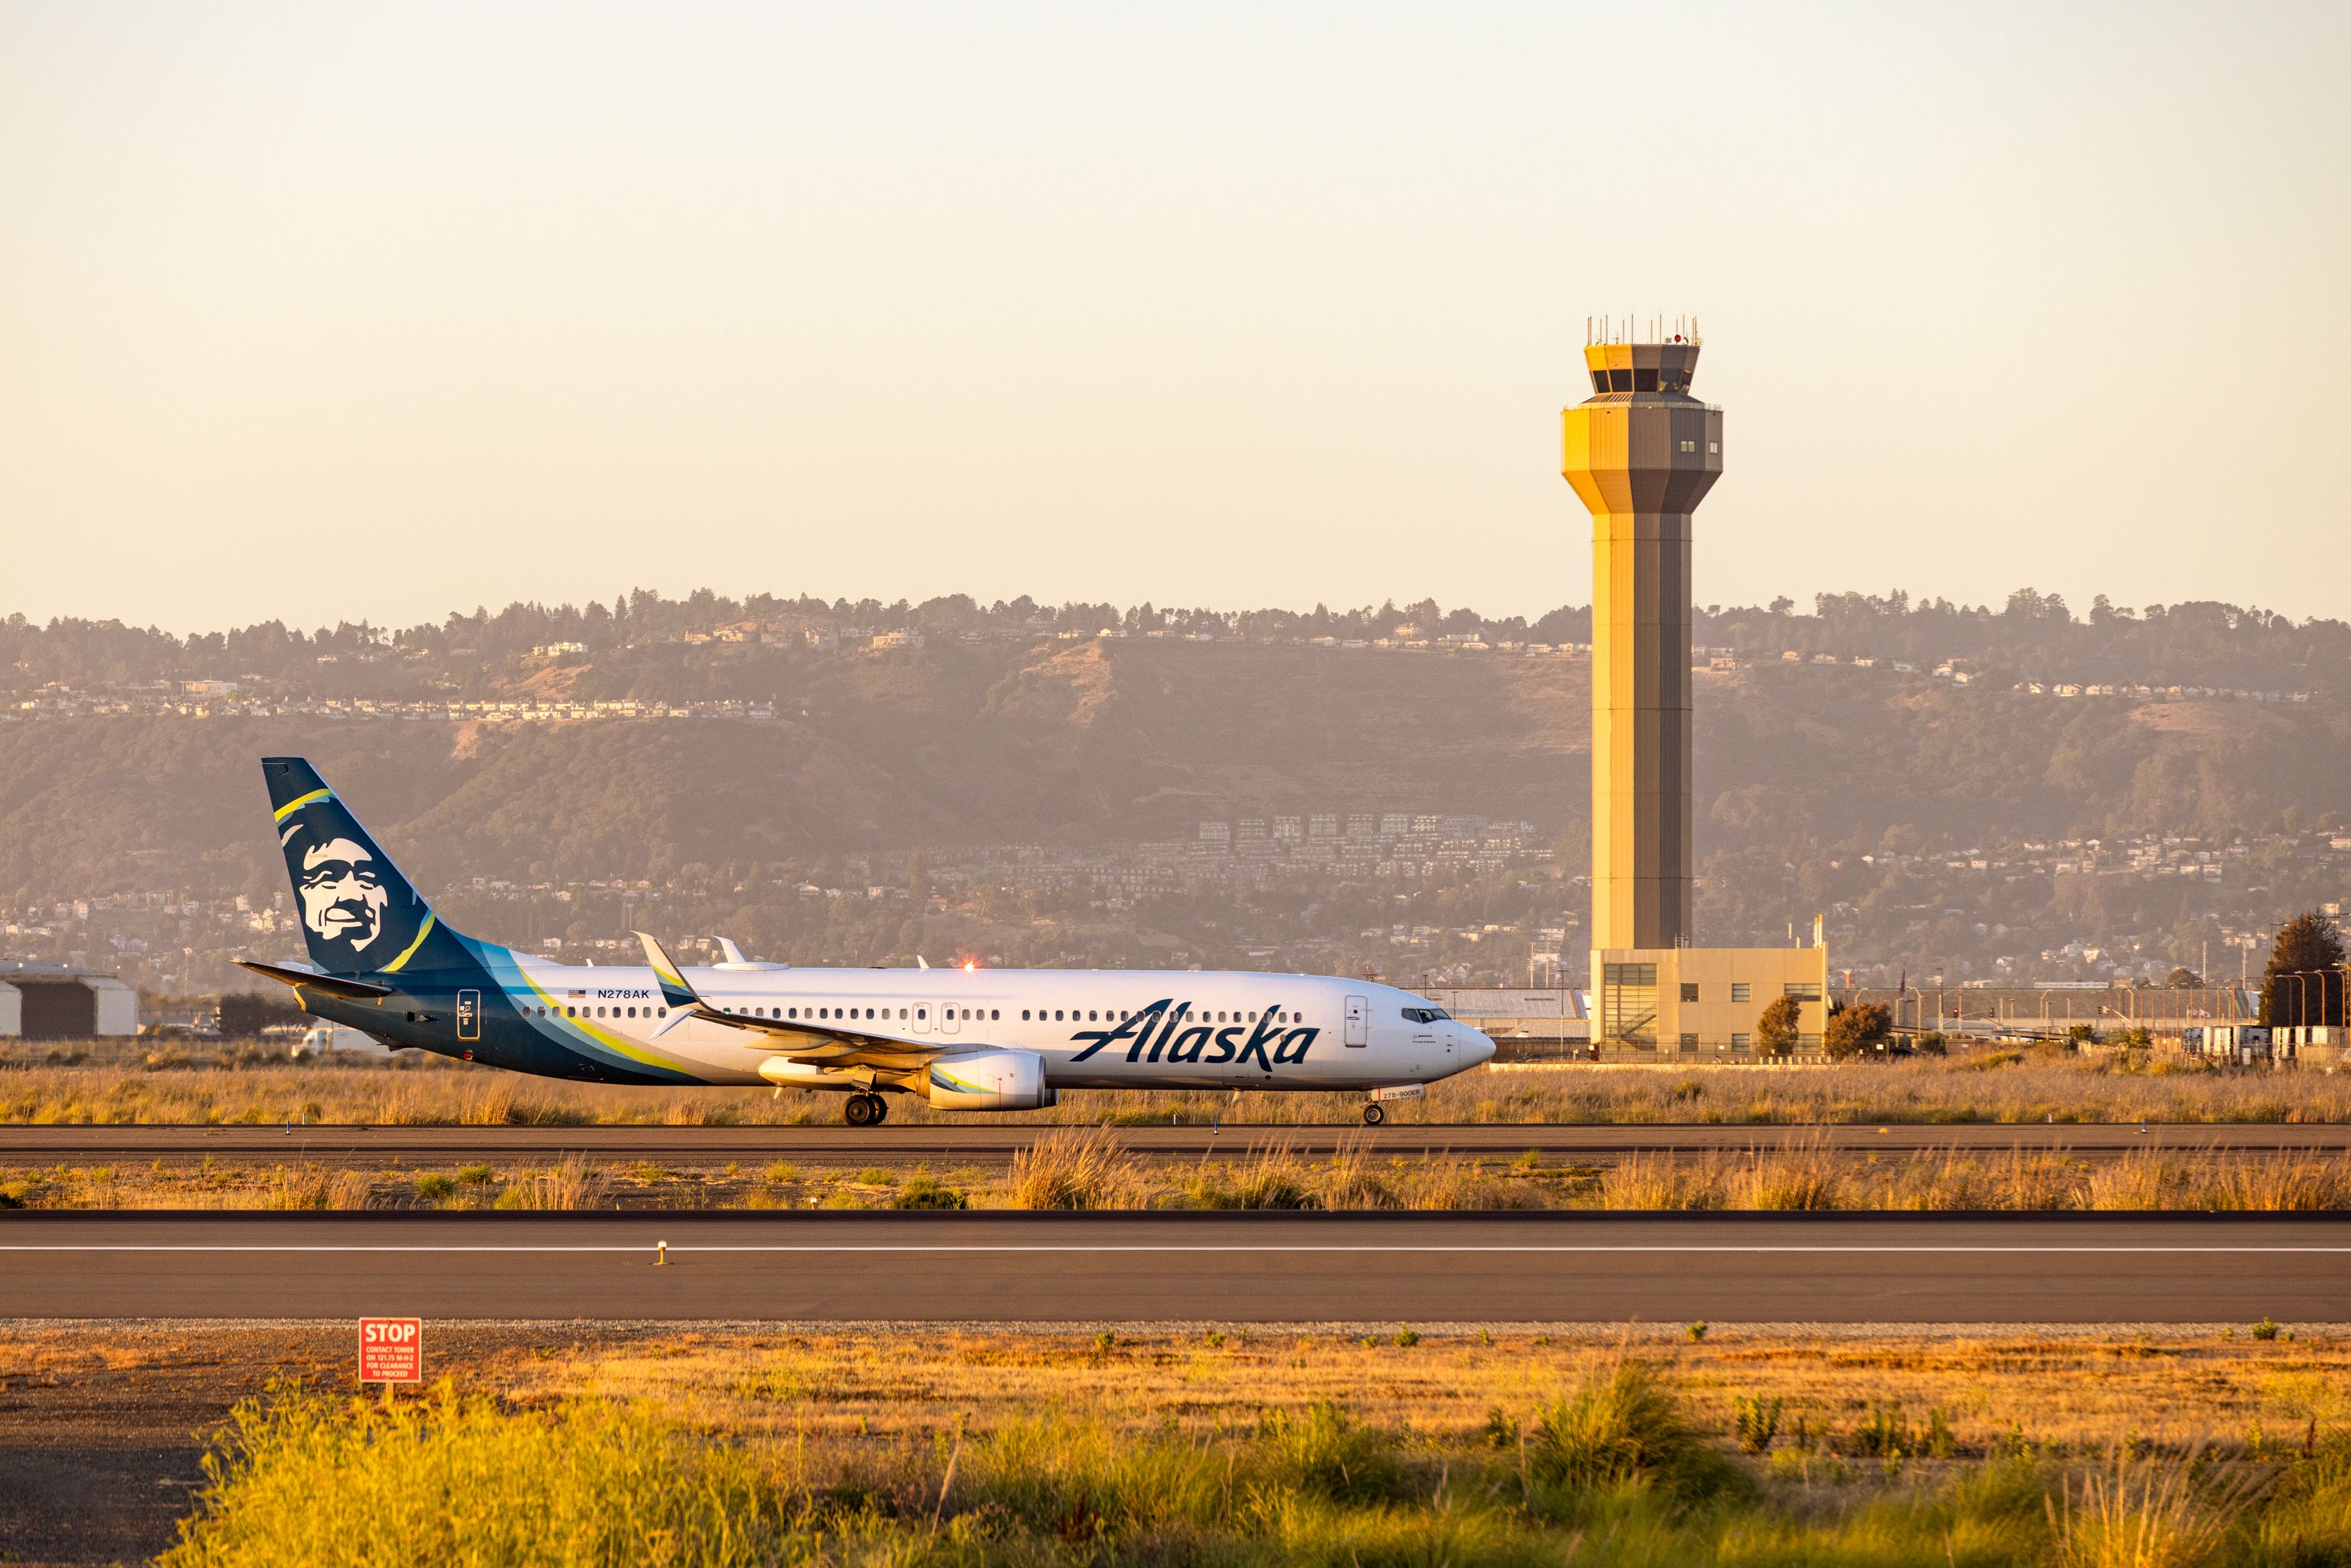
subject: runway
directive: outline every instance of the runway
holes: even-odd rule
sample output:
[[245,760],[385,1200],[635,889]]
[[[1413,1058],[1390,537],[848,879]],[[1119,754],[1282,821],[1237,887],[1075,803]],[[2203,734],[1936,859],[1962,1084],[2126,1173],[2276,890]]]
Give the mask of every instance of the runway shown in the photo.
[[977,1215],[682,1212],[661,1216],[102,1214],[34,1211],[0,1217],[0,1318],[266,1319],[416,1315],[442,1321],[517,1319],[1014,1322],[2143,1322],[2351,1320],[2351,1216],[2241,1216],[1190,1214]]
[[[575,1152],[590,1158],[735,1161],[1007,1160],[1055,1126],[1034,1123],[853,1128],[844,1126],[282,1126],[83,1125],[0,1126],[0,1164],[225,1159],[358,1164],[554,1159]],[[1374,1155],[1514,1157],[1531,1150],[1549,1164],[1618,1158],[1635,1154],[1696,1155],[1802,1145],[1851,1153],[2059,1151],[2096,1159],[2144,1149],[2254,1155],[2351,1152],[2351,1124],[1954,1124],[1542,1125],[1402,1123],[1372,1129],[1356,1124],[1112,1127],[1121,1147],[1144,1157],[1183,1159],[1240,1154],[1272,1144],[1317,1156],[1360,1146]]]

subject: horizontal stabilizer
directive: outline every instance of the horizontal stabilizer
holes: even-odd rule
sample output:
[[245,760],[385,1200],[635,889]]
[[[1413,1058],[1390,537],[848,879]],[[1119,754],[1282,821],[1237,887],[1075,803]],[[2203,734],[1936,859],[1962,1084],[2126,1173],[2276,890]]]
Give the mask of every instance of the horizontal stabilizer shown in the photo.
[[363,1000],[378,999],[394,994],[394,988],[349,977],[321,974],[308,969],[239,958],[234,961],[249,971],[293,988],[308,988],[325,994],[348,999]]

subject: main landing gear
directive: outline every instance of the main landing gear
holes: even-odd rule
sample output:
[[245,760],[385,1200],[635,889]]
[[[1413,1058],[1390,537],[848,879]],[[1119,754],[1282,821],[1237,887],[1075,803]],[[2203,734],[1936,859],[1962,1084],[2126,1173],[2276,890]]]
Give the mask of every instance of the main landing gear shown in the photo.
[[1365,1104],[1363,1111],[1363,1119],[1365,1124],[1371,1126],[1378,1126],[1384,1123],[1385,1114],[1383,1106],[1374,1101]]
[[862,1092],[851,1095],[844,1107],[845,1119],[850,1125],[861,1127],[879,1124],[886,1119],[888,1106],[883,1096],[870,1092]]

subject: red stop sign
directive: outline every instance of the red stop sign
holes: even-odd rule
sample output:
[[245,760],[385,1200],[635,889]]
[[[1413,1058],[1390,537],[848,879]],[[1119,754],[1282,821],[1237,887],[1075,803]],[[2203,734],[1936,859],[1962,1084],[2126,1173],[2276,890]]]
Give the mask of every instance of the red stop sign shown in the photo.
[[422,1381],[422,1319],[371,1317],[360,1319],[359,1377],[361,1382],[415,1383]]

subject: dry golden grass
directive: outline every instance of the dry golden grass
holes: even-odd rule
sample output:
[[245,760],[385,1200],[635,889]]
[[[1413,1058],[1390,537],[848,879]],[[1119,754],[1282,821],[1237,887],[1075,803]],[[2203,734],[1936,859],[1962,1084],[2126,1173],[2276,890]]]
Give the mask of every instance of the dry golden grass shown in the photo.
[[[1504,1124],[1696,1123],[1769,1125],[1823,1123],[2351,1122],[2351,1074],[2204,1070],[2180,1061],[2166,1071],[2119,1058],[2054,1053],[1970,1058],[1794,1068],[1566,1066],[1531,1069],[1479,1069],[1435,1085],[1412,1115],[1429,1121]],[[359,1123],[382,1124],[805,1124],[839,1119],[839,1097],[800,1091],[772,1098],[765,1089],[661,1089],[570,1083],[435,1059],[300,1065],[265,1060],[236,1067],[47,1066],[22,1048],[0,1051],[0,1123],[196,1124]],[[1050,1112],[951,1116],[908,1096],[893,1099],[893,1121],[931,1122],[1298,1124],[1354,1122],[1361,1100],[1347,1093],[1073,1091]]]
[[1147,1207],[1147,1188],[1141,1183],[1139,1163],[1123,1155],[1103,1128],[1060,1128],[1043,1135],[1014,1156],[1008,1185],[1007,1207],[1028,1209],[1061,1210],[1134,1208]]
[[1926,1211],[2134,1210],[2314,1212],[2351,1208],[2351,1155],[2148,1151],[2095,1160],[2059,1153],[1927,1150],[1899,1155],[1836,1155],[1803,1134],[1779,1146],[1676,1158],[1645,1154],[1580,1167],[1452,1156],[1376,1158],[1366,1140],[1346,1139],[1333,1155],[1307,1155],[1275,1133],[1190,1163],[1124,1153],[1106,1128],[1051,1128],[1005,1165],[972,1164],[941,1174],[925,1164],[799,1167],[781,1163],[758,1172],[715,1161],[598,1162],[572,1153],[553,1167],[448,1167],[381,1163],[347,1169],[262,1162],[153,1162],[145,1166],[0,1169],[0,1207],[91,1208],[419,1207],[581,1208],[620,1200],[631,1207],[912,1207],[917,1186],[949,1207],[1053,1209],[1627,1209]]

